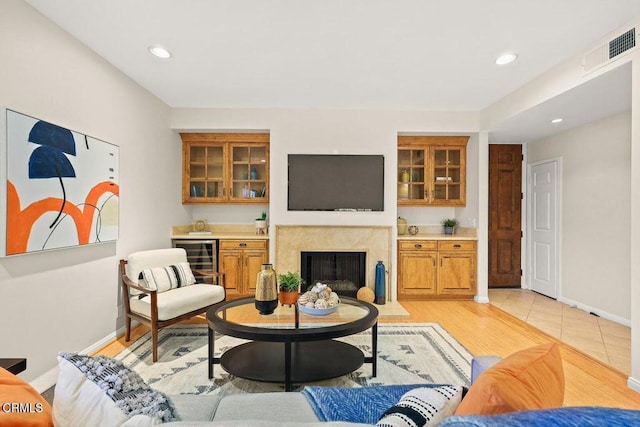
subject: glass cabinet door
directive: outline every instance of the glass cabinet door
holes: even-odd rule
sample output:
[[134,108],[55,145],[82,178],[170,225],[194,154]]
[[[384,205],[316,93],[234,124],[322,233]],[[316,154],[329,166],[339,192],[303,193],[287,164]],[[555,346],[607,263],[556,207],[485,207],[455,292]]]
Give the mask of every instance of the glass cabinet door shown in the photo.
[[432,147],[433,167],[433,187],[430,199],[431,203],[448,202],[456,202],[462,200],[462,193],[464,182],[463,169],[464,165],[462,159],[463,152],[460,148]]
[[398,149],[398,201],[413,201],[425,199],[425,176],[426,157],[424,149]]
[[268,172],[267,165],[267,147],[262,145],[231,145],[232,171],[232,188],[231,199],[265,199],[267,196],[267,176]]
[[191,145],[189,148],[189,162],[188,181],[189,199],[193,200],[218,199],[222,199],[225,197],[224,184],[224,150],[222,145],[218,146],[206,145]]

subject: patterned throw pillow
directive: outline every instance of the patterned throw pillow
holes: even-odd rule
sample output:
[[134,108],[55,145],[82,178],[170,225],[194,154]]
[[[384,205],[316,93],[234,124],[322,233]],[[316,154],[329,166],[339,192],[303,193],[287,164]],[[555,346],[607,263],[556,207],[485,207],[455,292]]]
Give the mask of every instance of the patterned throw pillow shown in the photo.
[[164,267],[159,267],[146,269],[141,272],[142,285],[151,290],[156,290],[160,293],[173,289],[197,283],[188,262],[182,262],[177,264]]
[[180,419],[172,402],[166,395],[149,387],[137,373],[125,367],[120,361],[104,356],[89,356],[65,353],[60,353],[58,358],[59,364],[59,373],[54,394],[53,415],[54,425],[79,425],[140,426],[153,425]]
[[421,387],[412,390],[404,394],[398,402],[384,413],[376,425],[378,427],[418,427],[434,425],[454,413],[456,408],[461,401],[463,392],[463,387],[459,386],[439,386],[441,387],[429,388]]

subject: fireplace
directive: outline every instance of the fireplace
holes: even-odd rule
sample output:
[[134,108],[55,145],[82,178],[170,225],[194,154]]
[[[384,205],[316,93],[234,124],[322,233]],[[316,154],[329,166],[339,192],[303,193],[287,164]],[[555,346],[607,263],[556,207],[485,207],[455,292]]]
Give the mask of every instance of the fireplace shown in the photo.
[[366,286],[366,252],[309,251],[302,251],[300,271],[305,284],[308,288],[318,282],[326,284],[339,295],[355,298],[359,288]]

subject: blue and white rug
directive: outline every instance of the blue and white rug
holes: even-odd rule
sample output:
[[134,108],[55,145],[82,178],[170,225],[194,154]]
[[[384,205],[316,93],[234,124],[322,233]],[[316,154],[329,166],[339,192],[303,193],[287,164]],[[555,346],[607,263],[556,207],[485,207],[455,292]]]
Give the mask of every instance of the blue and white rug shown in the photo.
[[[366,363],[358,370],[346,376],[330,380],[312,383],[314,385],[354,387],[380,385],[431,383],[469,386],[470,380],[470,367],[472,355],[437,323],[407,324],[385,324],[378,326],[378,376],[371,377],[371,364]],[[203,325],[176,325],[159,331],[159,360],[153,364],[151,350],[151,337],[148,332],[115,357],[140,374],[149,385],[168,394],[215,394],[224,395],[241,393],[271,391],[285,391],[282,384],[263,383],[238,378],[225,372],[219,365],[215,365],[213,379],[208,379],[207,366],[207,328]],[[371,354],[371,330],[341,339],[360,348],[367,357]],[[216,335],[216,355],[246,341],[237,338]]]

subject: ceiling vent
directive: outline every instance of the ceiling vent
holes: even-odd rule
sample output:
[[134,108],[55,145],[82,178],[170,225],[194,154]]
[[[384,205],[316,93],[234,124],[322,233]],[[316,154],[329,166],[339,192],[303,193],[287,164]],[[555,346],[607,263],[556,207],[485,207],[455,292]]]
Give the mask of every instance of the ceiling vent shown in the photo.
[[587,73],[596,69],[604,65],[612,62],[625,53],[627,53],[636,47],[636,30],[635,27],[593,49],[584,55],[582,63],[584,72]]

